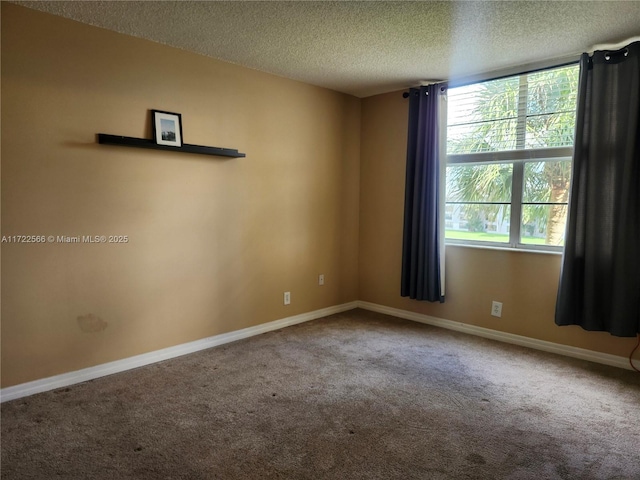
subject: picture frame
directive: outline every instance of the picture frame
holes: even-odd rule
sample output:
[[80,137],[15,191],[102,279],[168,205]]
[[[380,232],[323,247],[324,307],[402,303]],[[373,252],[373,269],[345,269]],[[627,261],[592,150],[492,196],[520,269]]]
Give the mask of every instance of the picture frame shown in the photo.
[[182,126],[181,115],[182,114],[157,110],[152,110],[152,119],[155,144],[182,147]]

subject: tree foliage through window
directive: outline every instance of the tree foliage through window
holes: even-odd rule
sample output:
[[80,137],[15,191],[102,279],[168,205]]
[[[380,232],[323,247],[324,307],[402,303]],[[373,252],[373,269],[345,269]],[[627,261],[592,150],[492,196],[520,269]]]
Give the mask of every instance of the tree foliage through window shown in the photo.
[[[535,150],[573,146],[578,66],[569,66],[450,89],[447,149],[448,155],[468,155],[470,159],[478,153],[520,150]],[[521,236],[533,233],[534,225],[539,225],[545,232],[544,244],[561,246],[564,235],[571,168],[571,161],[551,158],[525,162],[522,191],[521,223]],[[503,163],[478,162],[450,165],[447,170],[447,202],[459,204],[469,224],[481,217],[494,222],[501,208],[507,211],[502,216],[502,221],[509,221],[509,209],[502,206],[510,203],[513,186],[513,162]]]

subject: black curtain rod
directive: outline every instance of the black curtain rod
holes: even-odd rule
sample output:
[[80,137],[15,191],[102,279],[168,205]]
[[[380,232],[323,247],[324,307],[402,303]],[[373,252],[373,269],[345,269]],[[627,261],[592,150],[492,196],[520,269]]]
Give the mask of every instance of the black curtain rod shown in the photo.
[[[411,93],[406,91],[402,93],[403,98],[405,98],[405,99],[409,97]],[[417,96],[419,95],[418,88],[420,87],[415,87],[416,89],[414,93],[416,97]],[[440,89],[441,91],[445,91],[446,89],[446,87],[445,86],[441,86]],[[427,94],[428,96],[428,92],[424,92]]]
[[[578,63],[580,55],[572,55],[550,61],[538,62],[518,67],[513,67],[502,70],[495,71],[482,74],[474,75],[442,81],[443,88],[447,88],[463,86],[513,76],[537,72],[565,66]],[[409,98],[409,92],[403,92],[403,98]],[[624,50],[624,46],[621,50]]]

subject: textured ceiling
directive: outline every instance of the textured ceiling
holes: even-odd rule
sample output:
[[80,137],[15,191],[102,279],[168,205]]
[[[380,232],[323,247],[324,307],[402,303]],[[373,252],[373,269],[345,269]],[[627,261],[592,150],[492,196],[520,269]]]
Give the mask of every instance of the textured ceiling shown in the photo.
[[354,2],[274,1],[250,2],[136,1],[132,2],[112,1],[31,2],[15,1],[22,5],[122,33],[151,40],[244,66],[363,97],[416,85],[422,81],[435,79],[444,80],[581,53],[601,43],[617,43],[640,34],[640,1],[609,2],[551,1]]

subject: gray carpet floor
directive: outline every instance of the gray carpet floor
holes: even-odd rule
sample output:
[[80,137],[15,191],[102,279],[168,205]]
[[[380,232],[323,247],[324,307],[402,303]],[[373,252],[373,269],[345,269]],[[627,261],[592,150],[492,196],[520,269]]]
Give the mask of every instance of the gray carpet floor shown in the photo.
[[1,404],[1,478],[6,479],[570,479],[640,479],[640,377],[637,373],[522,348],[361,310],[353,310],[135,370]]

